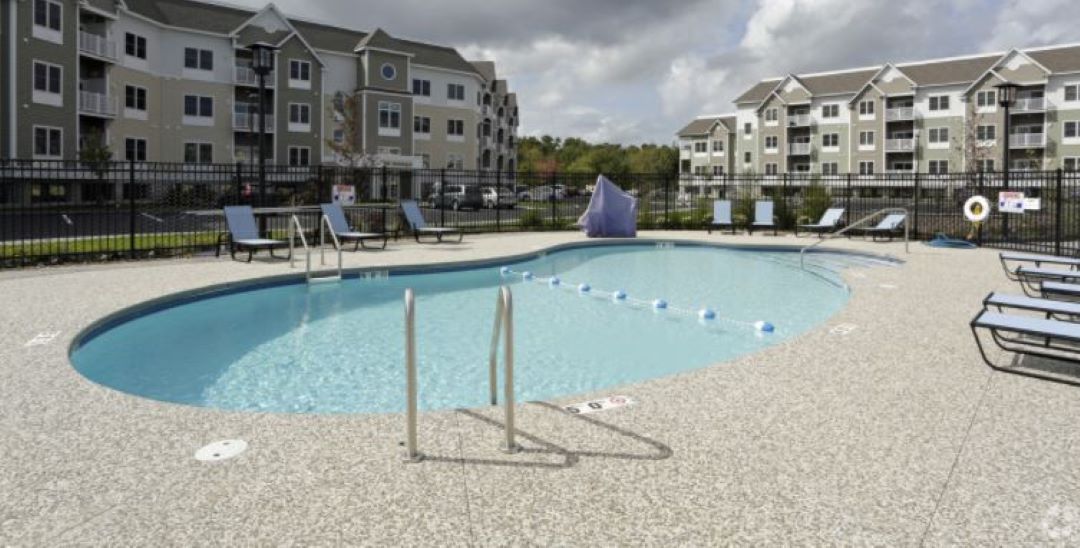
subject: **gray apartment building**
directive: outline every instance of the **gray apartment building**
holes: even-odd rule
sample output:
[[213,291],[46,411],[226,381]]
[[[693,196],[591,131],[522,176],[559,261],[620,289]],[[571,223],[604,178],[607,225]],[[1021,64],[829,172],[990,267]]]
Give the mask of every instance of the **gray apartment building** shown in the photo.
[[[736,98],[734,114],[699,117],[678,132],[681,174],[688,177],[734,173],[772,175],[787,173],[868,175],[1002,170],[1003,139],[1010,139],[1010,170],[1080,170],[1080,45],[1073,44],[877,66],[809,74],[792,74],[759,82]],[[1010,113],[1010,135],[1005,135],[1003,108],[999,106],[996,85],[1006,82],[1020,86]]]
[[[247,163],[255,158],[260,98],[250,45],[260,43],[275,46],[274,65],[266,83],[268,161],[295,166],[343,162],[327,142],[346,142],[345,128],[355,128],[360,157],[366,165],[494,170],[515,170],[518,99],[490,61],[467,61],[453,48],[397,38],[380,29],[365,32],[311,22],[285,15],[271,3],[258,11],[192,0],[0,0],[0,159],[74,160],[90,136],[105,141],[116,159],[142,162]],[[356,123],[345,124],[342,105],[354,96]]]

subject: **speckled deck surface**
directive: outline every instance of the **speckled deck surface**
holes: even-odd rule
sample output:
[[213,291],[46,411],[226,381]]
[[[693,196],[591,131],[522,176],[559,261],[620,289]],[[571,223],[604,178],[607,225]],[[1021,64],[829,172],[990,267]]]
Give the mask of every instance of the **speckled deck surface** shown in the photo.
[[[762,352],[696,371],[563,400],[519,405],[519,440],[527,450],[515,455],[502,454],[499,408],[422,413],[419,443],[428,460],[411,466],[401,463],[402,415],[313,416],[240,413],[165,404],[115,392],[87,381],[68,363],[68,346],[79,331],[111,312],[164,294],[232,281],[289,273],[287,263],[196,259],[0,272],[0,545],[127,544],[160,545],[274,544],[467,545],[665,544],[912,545],[1080,543],[1080,388],[992,371],[979,358],[967,325],[989,290],[1019,291],[1004,277],[993,250],[949,250],[910,245],[839,240],[827,246],[890,254],[907,261],[900,266],[850,269],[844,275],[853,291],[850,303],[824,326]],[[349,267],[474,260],[532,251],[585,238],[569,233],[469,236],[463,245],[422,246],[401,242],[384,252],[346,253]],[[617,393],[632,396],[636,405],[579,417],[560,411],[560,405]],[[214,464],[192,458],[199,446],[225,438],[244,438],[251,447],[238,458]],[[655,233],[646,237],[776,245],[809,242],[788,237]],[[39,333],[57,333],[51,343],[26,346]]]

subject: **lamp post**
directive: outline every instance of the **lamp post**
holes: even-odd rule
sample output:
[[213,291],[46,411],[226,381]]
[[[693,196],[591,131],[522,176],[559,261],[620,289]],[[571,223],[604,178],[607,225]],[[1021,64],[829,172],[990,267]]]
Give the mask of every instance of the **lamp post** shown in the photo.
[[[998,103],[1004,109],[1002,170],[1003,178],[1003,185],[1002,190],[1008,190],[1010,183],[1010,172],[1011,122],[1010,109],[1014,103],[1016,98],[1017,85],[1007,81],[995,86],[998,93]],[[1003,215],[1003,238],[1007,241],[1008,231],[1008,214]]]
[[258,147],[259,182],[260,189],[259,206],[265,206],[266,200],[266,174],[265,169],[266,153],[266,76],[273,70],[275,46],[262,42],[256,42],[249,47],[252,53],[252,60],[251,67],[258,78],[258,110],[259,114]]

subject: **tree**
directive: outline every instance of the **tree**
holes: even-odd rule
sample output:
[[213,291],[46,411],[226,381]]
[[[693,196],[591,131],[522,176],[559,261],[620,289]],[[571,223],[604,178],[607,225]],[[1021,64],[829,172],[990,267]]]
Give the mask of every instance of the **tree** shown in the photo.
[[[962,135],[953,136],[952,140],[954,149],[961,154],[964,164],[961,169],[968,173],[974,173],[980,171],[982,162],[993,158],[993,147],[983,146],[978,137],[978,128],[984,121],[983,115],[973,111],[971,116],[966,117],[962,129]],[[1007,139],[1009,136],[997,136],[1002,139]]]
[[352,167],[367,167],[373,164],[370,156],[364,152],[360,137],[361,133],[362,107],[359,99],[355,94],[349,95],[338,91],[329,108],[337,130],[342,131],[342,139],[338,141],[332,138],[326,140],[327,147],[334,152],[340,164]]
[[[113,156],[101,130],[93,129],[83,139],[78,153],[80,162],[95,175],[97,179],[95,196],[99,203],[104,203],[106,196],[106,185],[103,180]],[[120,195],[120,179],[118,178],[112,191],[112,198]]]
[[560,171],[591,173],[603,173],[612,177],[629,173],[648,173],[675,174],[678,170],[678,152],[676,148],[666,145],[646,144],[638,146],[625,146],[607,143],[593,144],[578,138],[568,138],[564,140],[550,136],[525,137],[518,141],[518,171],[524,173],[537,173],[547,175]]

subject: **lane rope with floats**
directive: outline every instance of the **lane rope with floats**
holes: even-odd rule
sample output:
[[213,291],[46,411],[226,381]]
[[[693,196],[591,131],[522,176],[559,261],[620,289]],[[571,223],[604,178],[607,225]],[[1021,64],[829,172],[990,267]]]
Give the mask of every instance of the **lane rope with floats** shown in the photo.
[[544,277],[537,277],[530,271],[517,271],[509,267],[502,267],[499,274],[505,278],[519,277],[523,282],[542,284],[546,285],[550,288],[576,292],[582,295],[587,295],[608,299],[615,303],[627,303],[643,308],[650,308],[658,312],[664,312],[694,317],[703,322],[722,322],[736,326],[755,330],[761,333],[771,333],[775,331],[775,326],[770,322],[762,320],[752,322],[721,316],[714,309],[707,307],[695,310],[689,308],[673,306],[666,300],[662,298],[657,298],[650,300],[644,300],[630,297],[624,290],[618,289],[611,291],[595,289],[589,284],[584,282],[575,284],[563,282],[558,276]]

